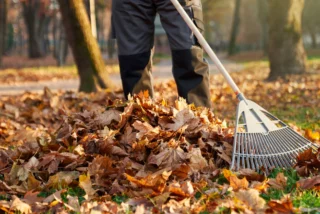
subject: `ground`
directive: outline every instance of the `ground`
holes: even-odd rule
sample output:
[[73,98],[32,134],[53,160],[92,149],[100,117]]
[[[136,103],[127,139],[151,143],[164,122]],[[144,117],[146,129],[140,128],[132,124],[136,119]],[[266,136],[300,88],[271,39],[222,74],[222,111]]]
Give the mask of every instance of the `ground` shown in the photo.
[[[55,92],[46,88],[40,93],[25,93],[0,97],[0,210],[7,212],[33,213],[38,212],[81,212],[98,211],[109,213],[227,213],[235,212],[250,213],[286,213],[299,212],[318,213],[320,208],[319,194],[320,176],[320,152],[308,150],[298,156],[294,167],[290,169],[266,169],[262,166],[257,173],[247,168],[235,173],[229,170],[232,152],[233,130],[237,101],[235,96],[221,76],[215,73],[211,77],[211,90],[214,107],[213,113],[206,109],[189,106],[182,100],[177,100],[175,84],[172,80],[156,82],[155,89],[158,93],[154,101],[148,98],[148,94],[141,94],[134,97],[127,102],[123,101],[121,90],[115,93],[103,92],[92,94],[85,94],[73,92]],[[309,61],[309,73],[304,76],[292,76],[285,80],[267,82],[263,81],[268,74],[268,64],[260,59],[255,62],[242,62],[232,74],[236,82],[247,98],[256,102],[283,120],[299,133],[318,145],[320,132],[320,74],[317,59]]]

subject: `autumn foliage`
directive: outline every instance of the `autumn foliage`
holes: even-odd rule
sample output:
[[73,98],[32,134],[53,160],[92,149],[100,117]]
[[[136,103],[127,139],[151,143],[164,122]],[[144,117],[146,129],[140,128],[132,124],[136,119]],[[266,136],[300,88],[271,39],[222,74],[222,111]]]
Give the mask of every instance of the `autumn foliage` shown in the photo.
[[[299,155],[294,169],[275,169],[267,176],[262,167],[258,173],[246,168],[234,173],[228,170],[232,155],[233,127],[218,118],[207,109],[186,104],[184,100],[172,98],[152,100],[144,92],[125,101],[118,95],[105,92],[86,94],[70,92],[54,93],[46,88],[42,94],[27,93],[17,96],[2,96],[0,100],[0,210],[11,213],[77,212],[88,213],[95,211],[105,213],[228,213],[232,212],[249,213],[281,213],[304,212],[316,210],[320,203],[318,199],[320,186],[320,152],[309,150]],[[280,96],[293,90],[285,99],[293,98],[294,94],[302,93],[299,87],[305,87],[304,92],[316,94],[316,81],[308,85],[283,83],[272,97]],[[212,99],[217,102],[217,109],[228,109],[221,113],[231,112],[225,99],[233,99],[232,91],[217,89],[226,87],[220,81],[216,88],[212,88]],[[258,81],[249,83],[237,78],[245,92],[263,85]],[[318,142],[318,130],[305,131],[295,128],[314,142]],[[171,83],[164,85],[158,85],[156,89],[170,96]],[[265,84],[263,89],[271,91],[271,86]],[[255,90],[248,96],[257,95],[259,91]],[[261,100],[264,93],[260,92]]]

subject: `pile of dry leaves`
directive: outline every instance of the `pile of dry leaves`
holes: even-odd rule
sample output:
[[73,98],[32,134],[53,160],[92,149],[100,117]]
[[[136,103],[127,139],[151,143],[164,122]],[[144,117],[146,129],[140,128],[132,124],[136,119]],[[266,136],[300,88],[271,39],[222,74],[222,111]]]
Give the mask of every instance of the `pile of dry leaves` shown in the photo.
[[[61,93],[53,93],[47,89],[41,95],[26,93],[19,96],[0,97],[0,195],[0,210],[11,213],[42,213],[47,212],[58,213],[75,212],[88,213],[92,212],[111,213],[225,213],[236,212],[244,213],[309,212],[318,212],[320,205],[319,197],[320,183],[320,152],[307,151],[298,157],[295,170],[274,169],[267,178],[262,169],[259,173],[246,169],[236,173],[228,171],[232,153],[233,129],[217,118],[207,109],[187,105],[183,99],[168,103],[165,99],[157,101],[150,99],[147,94],[142,93],[125,102],[113,94],[107,93],[85,94],[69,92]],[[213,100],[225,101],[223,97],[233,97],[229,90],[223,95],[216,87],[213,91]],[[159,85],[157,91],[171,88]],[[217,87],[224,88],[223,83]]]

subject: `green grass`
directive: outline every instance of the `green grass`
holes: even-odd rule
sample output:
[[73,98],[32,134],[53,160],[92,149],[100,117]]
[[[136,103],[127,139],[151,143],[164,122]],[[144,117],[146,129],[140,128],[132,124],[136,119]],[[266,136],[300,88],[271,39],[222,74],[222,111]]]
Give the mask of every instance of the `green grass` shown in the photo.
[[153,57],[156,59],[170,59],[171,57],[171,55],[170,54],[162,53],[155,53]]
[[303,129],[319,129],[320,127],[320,113],[318,108],[304,107],[299,108],[293,107],[289,107],[289,108],[284,110],[280,110],[275,108],[271,109],[269,109],[271,113],[286,123],[290,123],[294,124]]
[[287,179],[287,183],[285,188],[283,189],[285,190],[277,190],[279,189],[269,188],[267,192],[268,193],[262,193],[260,196],[268,202],[268,201],[273,200],[280,200],[284,195],[289,194],[295,194],[296,188],[296,182],[300,179],[297,173],[294,169],[285,169],[287,170],[277,168],[273,170],[268,177],[271,178],[276,178],[277,175],[282,172]]
[[320,193],[314,190],[309,190],[296,195],[297,196],[293,197],[293,204],[295,207],[312,208],[320,208]]

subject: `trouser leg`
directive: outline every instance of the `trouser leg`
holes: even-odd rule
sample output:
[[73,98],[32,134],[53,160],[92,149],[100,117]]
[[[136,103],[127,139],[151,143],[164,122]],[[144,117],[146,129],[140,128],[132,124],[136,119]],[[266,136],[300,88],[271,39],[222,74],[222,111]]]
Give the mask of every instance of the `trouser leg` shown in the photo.
[[124,93],[126,98],[127,98],[129,94],[134,95],[132,94],[137,94],[142,91],[148,91],[150,96],[153,96],[152,73],[151,68],[152,66],[151,51],[132,55],[119,55],[120,72],[121,76]]
[[[208,64],[203,57],[203,51],[187,25],[169,0],[156,0],[157,10],[159,12],[162,24],[168,36],[169,41],[172,53],[173,65],[173,73],[177,86],[179,95],[187,100],[188,103],[193,103],[197,106],[203,106],[211,108],[212,104],[211,105],[209,86],[209,68]],[[200,0],[180,0],[185,9],[200,30],[203,31],[202,12],[202,8]]]
[[147,90],[152,97],[153,95],[153,90],[151,70],[152,70],[152,50],[154,41],[153,40],[154,30],[155,8],[151,0],[113,0],[112,17],[113,27],[117,41],[119,56],[120,71],[124,93],[126,98],[130,94],[135,94]]

